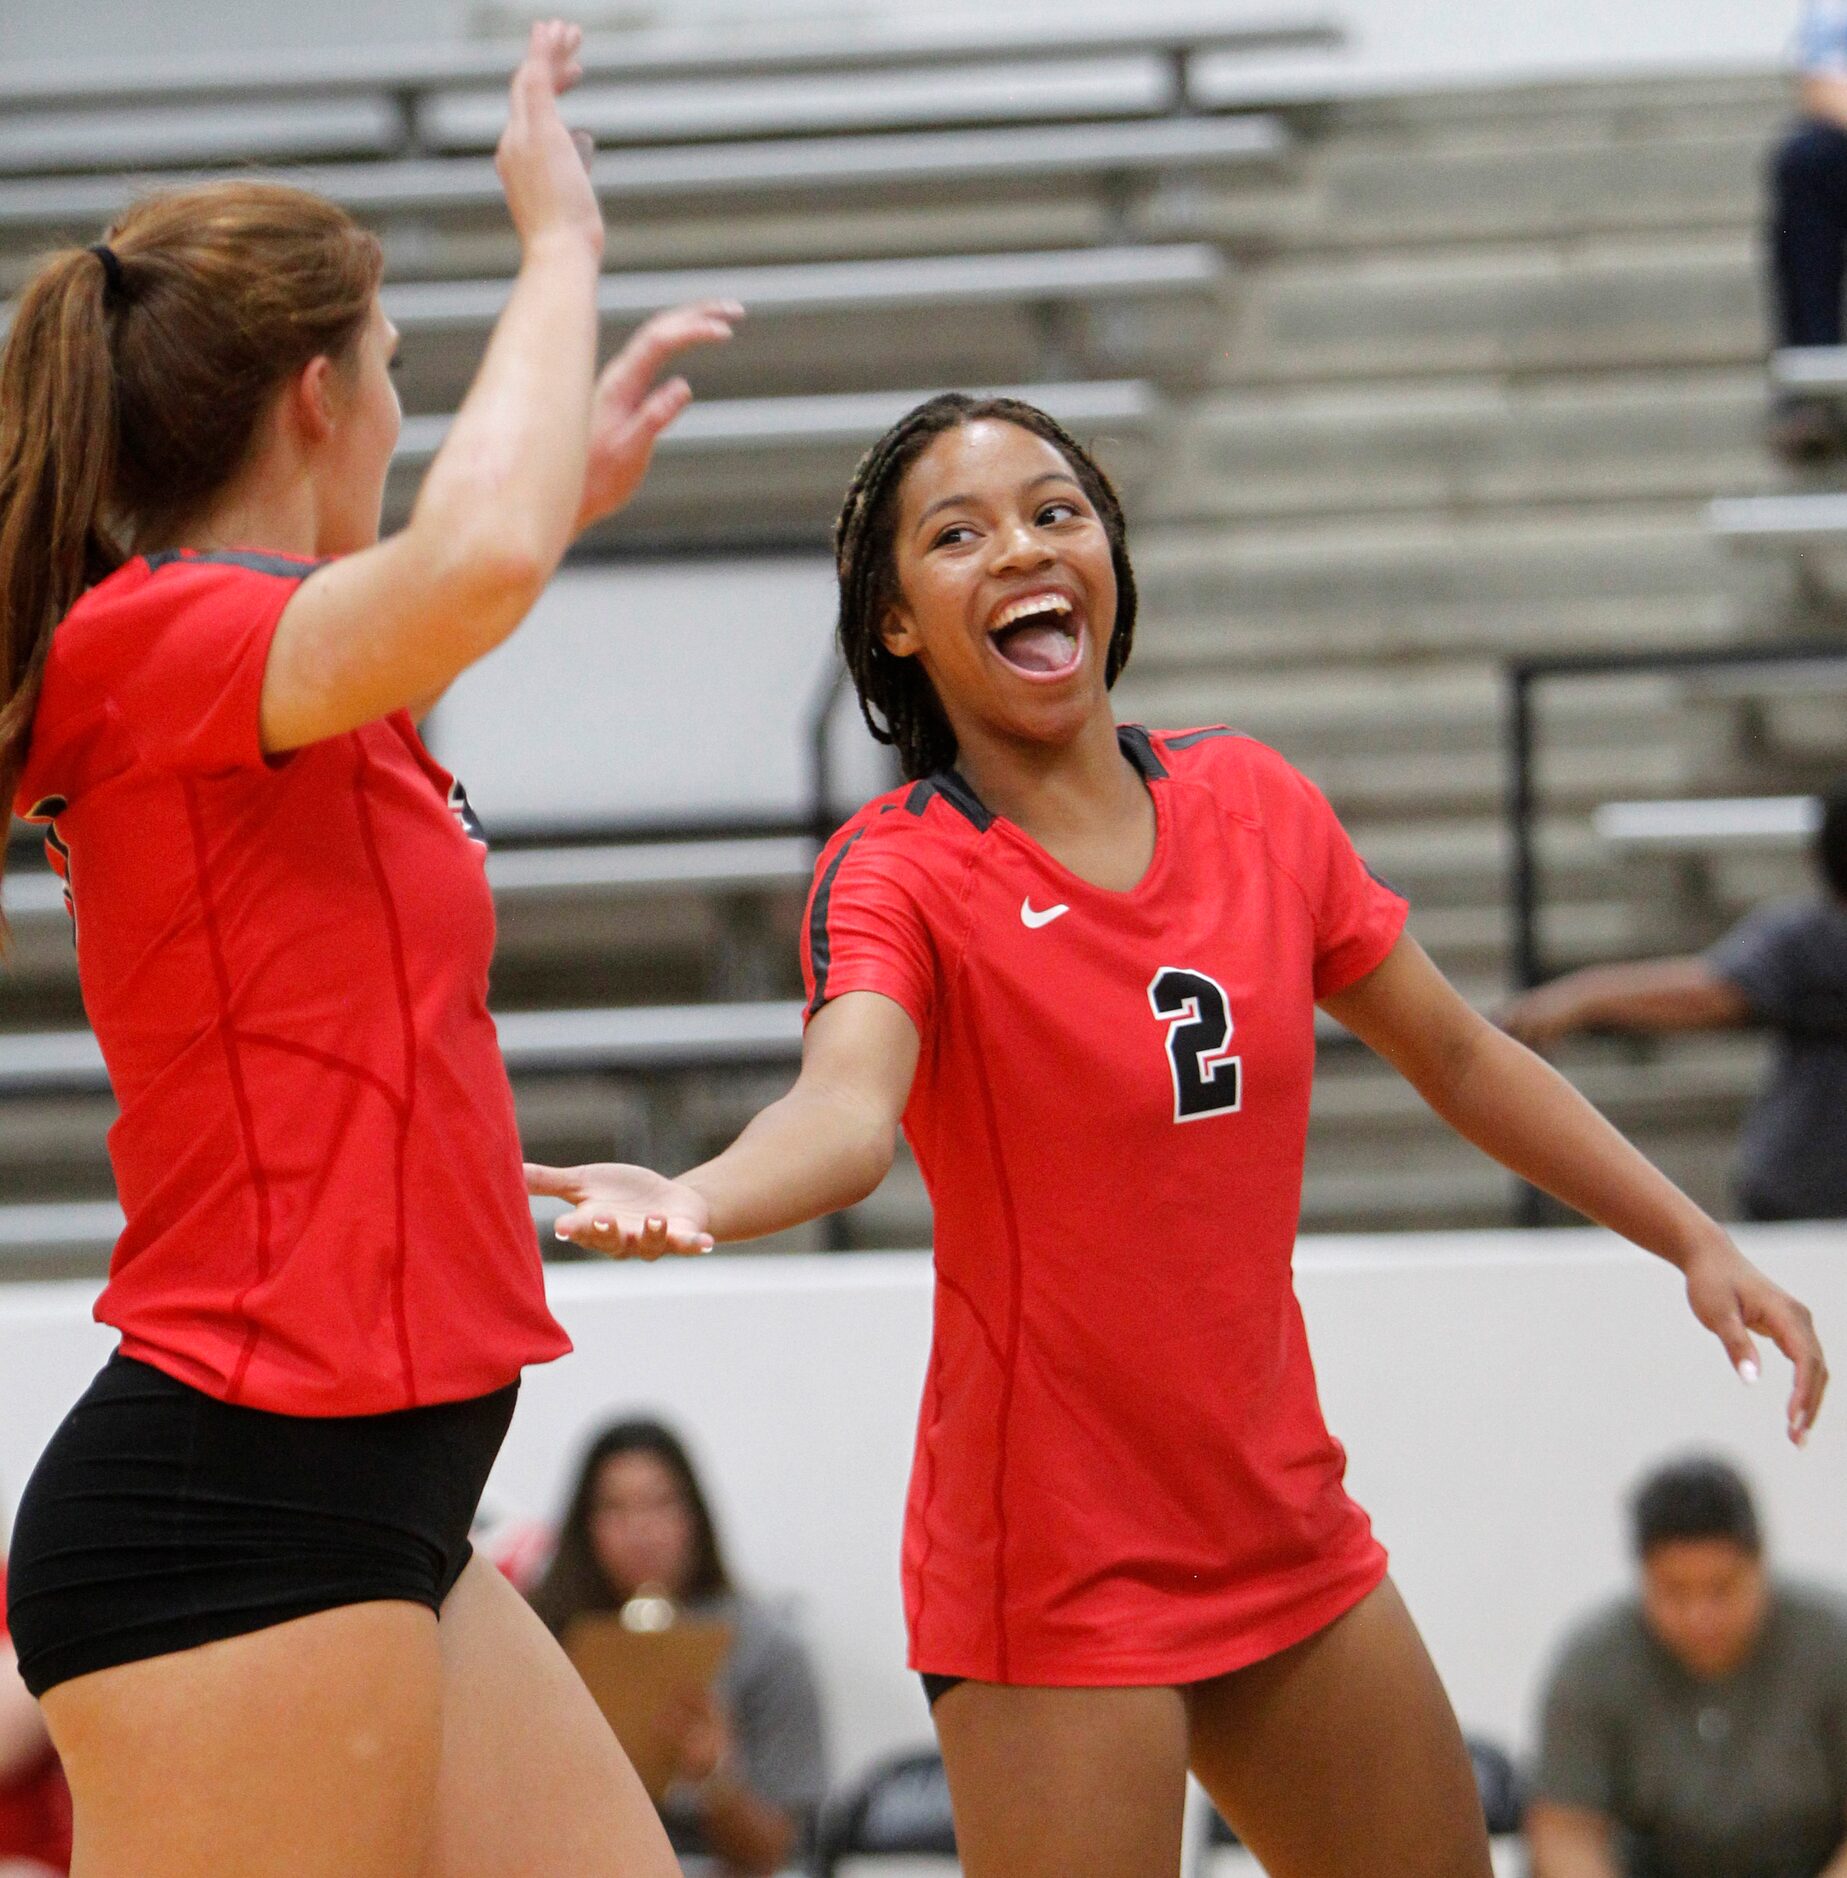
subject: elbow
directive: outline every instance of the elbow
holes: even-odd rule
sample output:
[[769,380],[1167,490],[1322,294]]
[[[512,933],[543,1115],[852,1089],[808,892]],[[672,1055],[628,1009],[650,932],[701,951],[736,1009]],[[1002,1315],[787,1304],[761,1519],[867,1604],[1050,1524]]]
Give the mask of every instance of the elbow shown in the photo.
[[407,531],[416,542],[419,562],[458,625],[496,628],[502,637],[532,608],[552,576],[569,542],[564,533],[525,516],[486,481],[472,479],[448,487],[433,500],[420,502]]
[[454,591],[456,602],[470,618],[505,620],[508,631],[533,607],[555,570],[559,555],[514,528],[491,528],[454,543],[447,558],[448,586]]
[[850,1184],[853,1196],[849,1204],[856,1204],[870,1197],[889,1175],[896,1158],[896,1130],[892,1126],[879,1123],[868,1126],[855,1146]]

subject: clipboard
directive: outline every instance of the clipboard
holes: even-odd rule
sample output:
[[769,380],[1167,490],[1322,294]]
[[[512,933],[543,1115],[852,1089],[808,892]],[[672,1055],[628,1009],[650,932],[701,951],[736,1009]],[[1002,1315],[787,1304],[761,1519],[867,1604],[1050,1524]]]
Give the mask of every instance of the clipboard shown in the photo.
[[733,1641],[732,1625],[711,1619],[683,1618],[659,1630],[630,1629],[616,1612],[578,1617],[564,1631],[562,1646],[621,1745],[651,1798],[658,1802],[674,1777],[671,1749],[663,1747],[652,1724],[671,1702],[708,1693]]

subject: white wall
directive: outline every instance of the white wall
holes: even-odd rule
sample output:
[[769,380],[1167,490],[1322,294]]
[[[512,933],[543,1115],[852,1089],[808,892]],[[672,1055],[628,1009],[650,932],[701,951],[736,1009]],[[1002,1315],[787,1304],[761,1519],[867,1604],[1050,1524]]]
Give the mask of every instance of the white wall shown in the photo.
[[[1317,8],[1345,21],[1361,63],[1409,72],[1591,71],[1653,65],[1774,63],[1782,54],[1796,10],[1795,0],[1643,0],[1624,6],[1605,0],[1546,0],[1524,6],[1487,6],[1476,0],[1321,0]],[[0,9],[0,61],[84,59],[93,47],[107,47],[111,62],[162,54],[348,45],[401,45],[461,35],[478,23],[510,21],[521,14],[515,4],[475,5],[469,0],[396,0],[383,11],[362,0],[82,0],[75,7],[50,5],[48,0],[9,0]],[[627,24],[863,16],[910,9],[896,0],[588,0],[578,11],[585,19]],[[1120,12],[1120,0],[1065,0],[1047,19]],[[1219,10],[1232,17],[1285,10],[1256,0],[1228,0]],[[1212,9],[1199,0],[1183,0],[1193,16]],[[1181,12],[1182,0],[1150,12]]]
[[[1352,1486],[1373,1515],[1466,1724],[1524,1742],[1535,1683],[1562,1624],[1627,1580],[1620,1499],[1647,1463],[1697,1443],[1733,1455],[1758,1483],[1777,1559],[1795,1571],[1847,1581],[1847,1498],[1840,1490],[1847,1403],[1836,1402],[1804,1454],[1781,1437],[1784,1366],[1772,1360],[1764,1384],[1747,1391],[1685,1311],[1673,1274],[1602,1235],[1586,1232],[1324,1239],[1303,1243],[1299,1275],[1330,1423],[1350,1447]],[[792,1593],[821,1658],[843,1765],[926,1735],[922,1698],[904,1671],[896,1559],[905,1470],[928,1335],[929,1268],[921,1256],[865,1255],[845,1258],[726,1258],[656,1267],[561,1266],[551,1273],[555,1300],[579,1347],[574,1358],[532,1374],[489,1498],[500,1511],[553,1512],[584,1432],[607,1414],[642,1405],[663,1410],[691,1433],[743,1576],[762,1589]],[[109,1343],[86,1319],[87,1288],[49,1285],[0,1291],[0,1477],[12,1491]],[[1847,1339],[1847,1227],[1759,1229],[1745,1239],[1769,1270],[1813,1303],[1825,1335]]]

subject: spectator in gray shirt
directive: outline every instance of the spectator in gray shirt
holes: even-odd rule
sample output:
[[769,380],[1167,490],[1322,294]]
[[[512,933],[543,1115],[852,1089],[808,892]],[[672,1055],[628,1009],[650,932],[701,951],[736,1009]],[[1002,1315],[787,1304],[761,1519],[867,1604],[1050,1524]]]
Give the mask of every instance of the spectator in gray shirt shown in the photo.
[[1751,1219],[1847,1218],[1847,780],[1826,792],[1815,856],[1823,890],[1814,897],[1759,909],[1701,956],[1588,968],[1553,981],[1515,1001],[1502,1017],[1506,1029],[1538,1050],[1574,1031],[1599,1028],[1662,1031],[1754,1025],[1774,1030],[1778,1043],[1771,1075],[1745,1122],[1735,1178],[1742,1210]]
[[1641,1592],[1600,1610],[1577,1628],[1561,1652],[1545,1693],[1540,1761],[1527,1822],[1535,1878],[1847,1878],[1847,1604],[1827,1593],[1774,1580],[1766,1570],[1758,1521],[1745,1483],[1723,1462],[1695,1457],[1663,1468],[1645,1482],[1632,1503]]
[[662,1719],[675,1738],[679,1777],[660,1808],[675,1850],[695,1869],[727,1877],[776,1873],[797,1862],[807,1849],[826,1787],[820,1693],[801,1638],[767,1603],[737,1591],[730,1579],[706,1497],[680,1438],[656,1420],[637,1418],[613,1423],[593,1439],[581,1464],[553,1558],[529,1595],[534,1609],[557,1636],[581,1615],[619,1610],[642,1586],[664,1593],[690,1616],[720,1620],[733,1630],[713,1699]]

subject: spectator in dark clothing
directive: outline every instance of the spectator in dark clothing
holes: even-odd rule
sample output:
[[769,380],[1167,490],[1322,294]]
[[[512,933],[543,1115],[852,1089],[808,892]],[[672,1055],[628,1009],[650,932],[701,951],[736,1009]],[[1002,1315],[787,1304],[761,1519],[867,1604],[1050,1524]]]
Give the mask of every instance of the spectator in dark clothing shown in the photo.
[[680,1776],[661,1804],[663,1822],[689,1873],[771,1874],[796,1862],[810,1841],[826,1785],[819,1691],[808,1654],[798,1635],[770,1606],[733,1588],[708,1503],[682,1442],[658,1421],[634,1419],[614,1423],[593,1439],[579,1470],[552,1560],[529,1595],[536,1612],[558,1637],[580,1615],[617,1611],[643,1587],[663,1593],[690,1616],[720,1620],[732,1629],[731,1649],[719,1673],[715,1699],[664,1719],[675,1735]]
[[1767,1572],[1757,1518],[1745,1483],[1723,1462],[1694,1457],[1662,1468],[1643,1484],[1632,1505],[1641,1594],[1616,1601],[1580,1624],[1562,1651],[1545,1691],[1539,1766],[1527,1822],[1535,1878],[1847,1878],[1847,1604],[1832,1594],[1781,1582]]
[[[1843,337],[1843,278],[1847,273],[1847,5],[1840,0],[1810,0],[1803,10],[1797,54],[1801,116],[1774,153],[1771,169],[1772,211],[1769,235],[1772,282],[1781,348],[1838,347]],[[1769,440],[1792,461],[1812,458],[1837,448],[1843,439],[1833,402],[1787,389],[1774,403]]]
[[1847,784],[1846,779],[1825,794],[1815,854],[1824,889],[1814,897],[1759,909],[1735,927],[1704,955],[1590,968],[1567,975],[1517,999],[1502,1016],[1505,1028],[1541,1050],[1571,1032],[1592,1029],[1663,1031],[1757,1025],[1777,1033],[1777,1049],[1770,1079],[1746,1117],[1735,1180],[1743,1210],[1751,1219],[1847,1218]]

